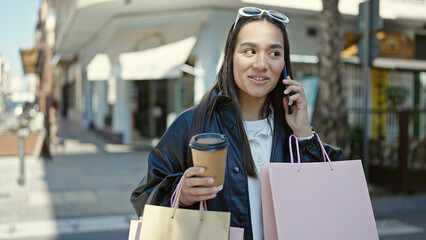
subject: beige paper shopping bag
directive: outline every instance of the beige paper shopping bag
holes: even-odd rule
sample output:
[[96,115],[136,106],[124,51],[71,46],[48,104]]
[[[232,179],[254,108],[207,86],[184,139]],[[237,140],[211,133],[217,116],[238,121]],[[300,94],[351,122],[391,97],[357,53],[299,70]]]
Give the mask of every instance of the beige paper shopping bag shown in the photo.
[[202,210],[203,203],[201,201],[199,210],[182,209],[178,207],[181,188],[179,188],[176,201],[173,207],[166,207],[151,205],[145,205],[143,216],[143,220],[139,240],[189,240],[193,239],[216,240],[229,240],[230,218],[230,212],[206,211]]
[[308,239],[323,240],[378,240],[378,235],[371,203],[362,165],[360,160],[329,162],[302,163],[297,163],[271,163],[261,168],[262,202],[265,240],[289,239],[294,240],[304,240]]
[[[131,220],[129,229],[129,233],[128,240],[139,240],[142,223],[142,218],[141,216],[140,220]],[[244,238],[244,228],[232,227],[230,227],[229,234],[229,240],[243,240]]]

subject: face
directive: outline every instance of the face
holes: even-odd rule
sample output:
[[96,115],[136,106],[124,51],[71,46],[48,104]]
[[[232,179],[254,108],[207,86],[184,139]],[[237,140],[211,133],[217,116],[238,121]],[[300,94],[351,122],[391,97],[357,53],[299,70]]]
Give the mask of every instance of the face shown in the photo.
[[273,24],[266,21],[256,21],[245,24],[241,29],[238,35],[234,53],[233,66],[234,78],[238,89],[238,93],[240,101],[254,100],[259,101],[265,101],[266,97],[275,87],[279,80],[284,64],[284,40],[281,30]]

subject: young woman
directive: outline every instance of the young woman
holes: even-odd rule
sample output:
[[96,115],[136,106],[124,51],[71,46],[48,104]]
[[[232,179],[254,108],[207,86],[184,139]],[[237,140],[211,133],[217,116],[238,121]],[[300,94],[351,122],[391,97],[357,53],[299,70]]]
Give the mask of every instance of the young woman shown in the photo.
[[[166,132],[156,147],[151,151],[148,161],[148,172],[132,194],[131,201],[139,217],[146,203],[166,206],[170,206],[170,198],[181,178],[185,174],[180,201],[181,207],[197,207],[197,202],[207,200],[208,210],[224,211],[231,212],[231,226],[244,228],[246,239],[263,239],[263,233],[259,171],[260,167],[270,162],[289,162],[289,136],[294,133],[299,139],[301,162],[323,161],[319,143],[310,126],[307,110],[307,101],[301,84],[293,80],[290,61],[289,44],[286,29],[289,20],[284,14],[274,11],[248,7],[239,10],[236,20],[229,32],[225,48],[225,57],[215,82],[198,105],[180,114]],[[225,181],[222,191],[215,187],[200,187],[213,182],[212,178],[196,176],[205,171],[202,167],[193,167],[190,148],[188,146],[190,138],[200,132],[213,132],[226,135],[229,141]],[[325,145],[326,150],[331,160],[341,160],[341,153],[339,149]],[[289,76],[283,75],[284,66]],[[290,98],[285,97],[292,92]],[[291,114],[289,106],[293,106]]]

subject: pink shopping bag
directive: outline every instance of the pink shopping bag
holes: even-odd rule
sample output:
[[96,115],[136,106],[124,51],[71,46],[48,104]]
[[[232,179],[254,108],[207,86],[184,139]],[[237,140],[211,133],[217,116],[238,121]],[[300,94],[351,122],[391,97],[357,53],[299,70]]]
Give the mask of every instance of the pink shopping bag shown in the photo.
[[287,239],[298,240],[314,239],[319,240],[379,240],[370,198],[364,174],[361,161],[357,160],[330,162],[323,148],[323,153],[329,161],[312,163],[297,163],[271,163],[261,168],[262,202],[265,240]]

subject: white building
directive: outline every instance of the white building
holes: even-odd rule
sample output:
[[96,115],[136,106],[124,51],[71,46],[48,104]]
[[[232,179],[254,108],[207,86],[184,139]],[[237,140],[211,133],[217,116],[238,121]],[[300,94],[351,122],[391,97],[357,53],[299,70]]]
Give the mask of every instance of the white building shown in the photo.
[[[64,116],[86,128],[90,126],[105,133],[122,143],[130,143],[141,138],[157,138],[165,129],[168,123],[177,113],[199,101],[204,93],[214,80],[228,31],[235,19],[239,7],[250,5],[281,11],[290,18],[289,33],[294,73],[301,79],[305,76],[316,76],[318,46],[317,35],[318,15],[322,8],[321,0],[293,1],[267,0],[262,1],[248,0],[184,0],[155,1],[141,0],[51,0],[46,23],[54,28],[55,34],[52,63],[54,67],[54,97],[60,104]],[[426,31],[423,27],[426,22],[426,3],[422,1],[381,0],[380,14],[384,19],[384,29],[398,31],[414,39],[425,39]],[[413,77],[426,69],[425,60],[408,60],[393,58],[379,58],[373,66],[390,69],[406,69]],[[363,1],[341,0],[339,8],[343,16],[343,32],[352,33],[357,31],[358,4]],[[356,66],[347,70],[348,79],[354,79],[348,86],[352,87],[360,77],[359,59],[351,56],[347,61]],[[356,96],[348,101],[350,108],[357,100]]]
[[5,58],[1,56],[0,57],[0,93],[2,94],[6,94],[10,93],[11,87],[12,76],[11,67],[9,61]]

